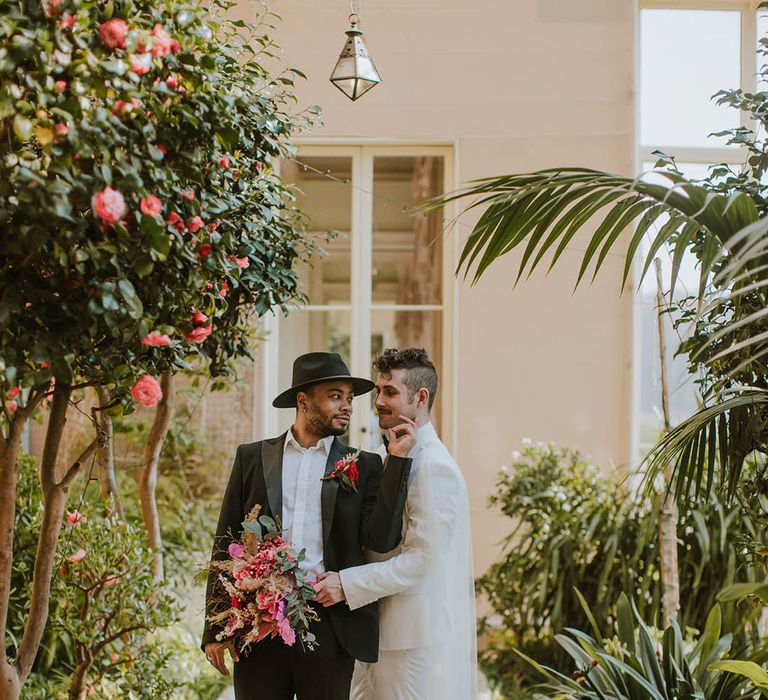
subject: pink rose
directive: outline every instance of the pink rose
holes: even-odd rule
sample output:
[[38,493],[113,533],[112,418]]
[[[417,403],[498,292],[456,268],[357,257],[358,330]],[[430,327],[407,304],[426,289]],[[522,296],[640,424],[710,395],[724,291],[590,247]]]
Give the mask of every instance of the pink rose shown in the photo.
[[172,51],[174,42],[164,28],[157,23],[150,33],[150,34],[154,39],[154,45],[150,50],[151,56],[159,56],[166,55]]
[[208,321],[208,317],[203,313],[199,311],[195,311],[192,315],[192,319],[195,324],[203,324]]
[[162,211],[162,203],[160,199],[153,195],[149,195],[140,200],[140,209],[143,214],[154,217],[160,215]]
[[57,93],[61,93],[65,91],[68,85],[67,81],[63,80],[59,80],[54,82],[54,88]]
[[94,195],[92,203],[95,212],[106,224],[113,224],[121,219],[125,213],[126,209],[125,201],[122,194],[117,190],[108,186],[104,190]]
[[67,557],[67,560],[72,563],[76,563],[84,559],[86,555],[86,551],[82,548],[78,549],[72,556]]
[[11,386],[7,392],[7,397],[11,399],[13,399],[17,398],[20,394],[20,388],[17,386]]
[[228,551],[229,555],[234,559],[241,560],[244,558],[244,549],[241,544],[235,543],[229,544]]
[[220,168],[225,169],[229,167],[230,163],[229,159],[227,155],[224,155],[219,159],[218,164]]
[[83,523],[83,524],[87,522],[87,517],[83,514],[77,510],[73,512],[67,511],[66,516],[67,523],[72,527],[79,523]]
[[134,385],[131,390],[131,394],[134,399],[143,405],[148,407],[157,403],[163,396],[161,387],[155,378],[148,375],[143,375]]
[[212,248],[211,244],[207,243],[203,243],[198,247],[198,252],[201,257],[206,258],[211,254]]
[[125,49],[125,40],[128,27],[124,20],[117,18],[113,18],[103,23],[99,30],[99,34],[102,41],[106,48],[113,52],[117,48]]
[[138,75],[143,75],[150,71],[152,63],[151,55],[147,54],[142,54],[140,55],[131,55],[129,58],[131,65],[130,71]]
[[208,325],[206,326],[199,326],[183,334],[185,339],[197,343],[201,342],[210,335],[212,331],[212,325]]
[[170,337],[167,335],[161,334],[157,331],[153,331],[146,336],[141,340],[142,344],[153,347],[171,346],[172,342]]
[[54,126],[57,135],[61,136],[65,136],[69,133],[69,129],[67,125],[62,123],[58,123]]
[[249,261],[247,257],[243,257],[239,258],[234,256],[230,256],[230,259],[237,264],[240,268],[244,269],[249,267]]
[[194,216],[188,223],[188,228],[190,232],[194,233],[196,232],[205,225],[203,221],[200,216]]

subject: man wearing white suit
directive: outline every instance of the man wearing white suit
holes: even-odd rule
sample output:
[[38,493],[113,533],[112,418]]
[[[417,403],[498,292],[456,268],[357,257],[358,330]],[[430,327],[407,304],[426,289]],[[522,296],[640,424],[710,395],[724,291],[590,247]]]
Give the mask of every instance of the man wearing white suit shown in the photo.
[[316,587],[321,604],[330,605],[345,600],[352,610],[380,599],[380,651],[378,663],[356,663],[350,697],[354,700],[473,700],[477,694],[475,605],[467,489],[460,469],[436,434],[429,417],[437,389],[437,372],[423,348],[387,349],[376,361],[376,406],[381,430],[399,431],[406,423],[417,427],[416,444],[408,455],[412,460],[400,547],[385,555],[368,552],[368,564],[322,575]]

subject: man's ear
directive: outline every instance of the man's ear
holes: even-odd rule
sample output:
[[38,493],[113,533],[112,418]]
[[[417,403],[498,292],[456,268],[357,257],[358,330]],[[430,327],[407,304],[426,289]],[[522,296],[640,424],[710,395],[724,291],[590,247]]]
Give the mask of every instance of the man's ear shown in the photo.
[[296,399],[297,406],[297,410],[302,411],[306,411],[308,400],[308,394],[303,391],[298,391]]
[[417,407],[428,407],[429,403],[429,390],[423,387],[418,390],[416,403]]

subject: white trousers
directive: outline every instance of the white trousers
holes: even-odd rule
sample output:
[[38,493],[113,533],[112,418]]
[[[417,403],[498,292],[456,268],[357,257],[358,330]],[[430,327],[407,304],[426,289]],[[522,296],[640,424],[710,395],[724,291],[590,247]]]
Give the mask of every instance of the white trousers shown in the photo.
[[380,651],[378,663],[356,662],[351,687],[350,700],[427,700],[431,697],[432,677],[431,650],[428,646],[405,650]]

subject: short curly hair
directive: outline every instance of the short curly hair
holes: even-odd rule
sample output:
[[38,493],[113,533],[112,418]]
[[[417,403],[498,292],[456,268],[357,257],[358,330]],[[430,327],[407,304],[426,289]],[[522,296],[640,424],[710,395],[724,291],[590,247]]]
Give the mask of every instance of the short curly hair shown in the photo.
[[428,407],[431,411],[438,388],[438,378],[435,366],[424,349],[412,347],[403,349],[393,348],[387,348],[374,360],[373,367],[376,372],[383,374],[391,374],[392,370],[399,369],[404,370],[405,382],[408,392],[408,398],[410,402],[421,388],[426,388],[429,394]]

